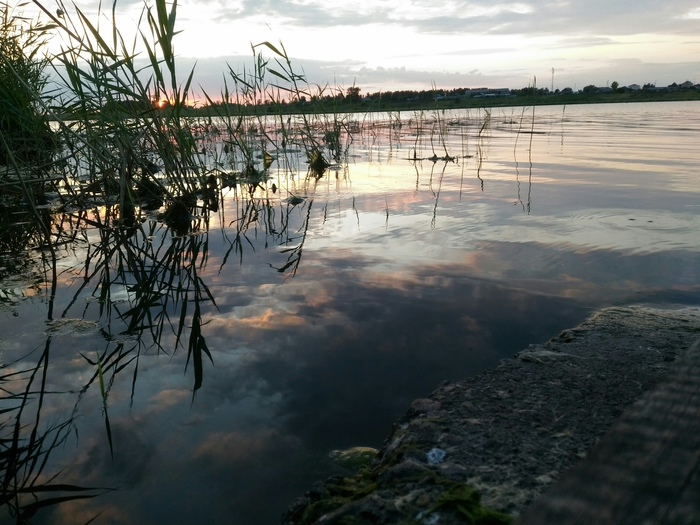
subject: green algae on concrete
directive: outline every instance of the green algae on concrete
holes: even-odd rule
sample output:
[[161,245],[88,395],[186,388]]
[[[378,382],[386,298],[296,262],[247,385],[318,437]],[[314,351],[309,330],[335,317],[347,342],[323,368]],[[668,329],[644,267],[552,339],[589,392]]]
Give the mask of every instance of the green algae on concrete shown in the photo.
[[352,471],[357,471],[364,467],[370,466],[377,458],[379,452],[376,448],[359,446],[341,450],[334,450],[330,452],[329,456],[334,462],[342,467]]
[[[481,505],[481,499],[477,490],[468,484],[451,480],[441,474],[438,469],[415,460],[418,455],[426,455],[417,450],[413,450],[406,454],[407,450],[395,451],[395,457],[380,463],[376,461],[376,450],[364,447],[357,447],[344,451],[334,451],[333,456],[340,457],[356,455],[365,461],[370,458],[371,464],[360,465],[355,473],[347,477],[337,476],[325,481],[322,490],[296,514],[286,515],[286,524],[310,525],[318,523],[348,525],[357,525],[366,523],[383,524],[428,525],[434,523],[449,523],[456,522],[474,525],[503,525],[511,523],[511,517]],[[383,493],[386,504],[378,505],[375,496],[379,492]]]

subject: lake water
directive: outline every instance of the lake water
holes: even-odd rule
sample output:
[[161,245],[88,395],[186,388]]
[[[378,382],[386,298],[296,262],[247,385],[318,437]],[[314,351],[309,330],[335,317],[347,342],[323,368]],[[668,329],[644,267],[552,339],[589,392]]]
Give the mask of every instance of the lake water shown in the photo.
[[[328,451],[358,445],[379,447],[414,398],[427,396],[441,381],[465,378],[581,322],[596,307],[645,302],[700,305],[700,106],[699,102],[594,105],[348,116],[357,129],[346,160],[316,181],[286,166],[280,156],[270,169],[271,180],[252,197],[229,190],[218,213],[197,234],[174,238],[163,224],[149,221],[118,243],[111,242],[118,233],[81,229],[75,243],[59,248],[56,264],[34,252],[18,271],[6,263],[1,275],[2,447],[10,456],[47,461],[42,472],[30,460],[19,466],[3,458],[4,494],[49,482],[87,487],[90,497],[39,508],[32,523],[83,524],[99,513],[93,523],[276,524],[288,504],[316,481],[342,471],[328,459]],[[75,494],[73,490],[37,494],[41,500]],[[6,505],[0,523],[12,522]],[[23,504],[33,501],[29,494],[20,494]]]

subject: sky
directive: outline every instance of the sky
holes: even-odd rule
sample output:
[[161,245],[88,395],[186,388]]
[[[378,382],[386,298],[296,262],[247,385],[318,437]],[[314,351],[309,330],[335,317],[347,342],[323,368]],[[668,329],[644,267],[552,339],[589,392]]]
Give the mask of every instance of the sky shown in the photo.
[[[357,86],[363,94],[393,90],[470,87],[519,88],[534,85],[555,89],[580,89],[587,85],[606,86],[616,81],[621,85],[652,83],[659,86],[688,80],[700,84],[700,0],[585,0],[571,1],[549,0],[511,1],[484,0],[180,0],[177,11],[175,51],[184,69],[196,63],[194,83],[211,94],[220,94],[227,66],[238,72],[250,67],[251,45],[266,41],[285,47],[296,72],[304,74],[308,83],[333,89]],[[145,5],[142,0],[116,0],[120,28],[134,27]],[[77,0],[76,5],[95,17],[97,1]]]

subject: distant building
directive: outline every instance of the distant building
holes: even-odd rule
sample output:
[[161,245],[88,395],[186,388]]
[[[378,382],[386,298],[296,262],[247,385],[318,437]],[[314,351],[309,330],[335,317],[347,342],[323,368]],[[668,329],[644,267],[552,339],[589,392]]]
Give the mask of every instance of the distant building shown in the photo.
[[511,95],[511,90],[508,88],[481,88],[470,90],[470,93],[473,98],[496,97],[506,97]]
[[633,91],[638,91],[642,89],[640,85],[636,84],[631,84],[627,86],[627,89]]
[[684,81],[680,86],[681,89],[693,89],[695,86],[693,82],[689,81]]
[[448,95],[437,95],[435,98],[436,101],[453,100],[460,100],[462,97],[459,95],[452,94]]

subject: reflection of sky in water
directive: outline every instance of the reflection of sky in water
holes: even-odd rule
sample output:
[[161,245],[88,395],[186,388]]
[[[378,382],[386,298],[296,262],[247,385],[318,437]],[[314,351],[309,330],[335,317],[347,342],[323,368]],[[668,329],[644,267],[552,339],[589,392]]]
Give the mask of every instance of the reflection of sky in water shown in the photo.
[[[387,150],[372,146],[370,162],[364,155],[353,156],[347,171],[332,172],[303,193],[308,198],[289,213],[288,243],[269,235],[262,223],[248,230],[241,254],[228,253],[234,236],[234,201],[224,212],[224,231],[214,227],[208,237],[208,260],[198,272],[211,291],[219,308],[203,304],[203,328],[214,363],[204,360],[204,384],[192,400],[192,363],[185,372],[186,348],[174,348],[174,335],[166,330],[161,342],[166,353],[150,349],[141,353],[132,396],[133,362],[118,375],[107,398],[114,442],[114,460],[110,459],[99,392],[94,383],[80,398],[75,421],[77,432],[51,458],[65,469],[62,480],[83,485],[118,488],[95,499],[62,504],[40,516],[38,523],[83,523],[102,510],[95,523],[275,523],[286,504],[316,481],[336,472],[325,456],[330,449],[358,445],[378,446],[413,398],[425,396],[443,380],[463,378],[581,321],[590,308],[621,302],[666,300],[698,303],[700,256],[697,174],[699,121],[687,110],[698,104],[537,108],[532,147],[532,168],[528,152],[530,135],[517,133],[521,110],[493,110],[491,129],[480,145],[472,134],[468,144],[448,142],[475,156],[453,164],[406,161],[415,139],[407,136]],[[79,390],[95,372],[84,360],[111,345],[89,321],[99,320],[98,303],[88,297],[95,283],[74,299],[80,280],[80,254],[62,259],[55,310],[76,321],[46,325],[46,304],[29,299],[3,311],[1,347],[10,366],[32,349],[31,362],[51,337],[50,389],[69,393],[48,397],[42,417],[54,423],[73,408]],[[276,271],[290,259],[288,248],[304,248],[296,274]],[[115,288],[113,299],[123,310],[133,292]],[[287,204],[274,204],[276,221],[286,214]]]

